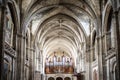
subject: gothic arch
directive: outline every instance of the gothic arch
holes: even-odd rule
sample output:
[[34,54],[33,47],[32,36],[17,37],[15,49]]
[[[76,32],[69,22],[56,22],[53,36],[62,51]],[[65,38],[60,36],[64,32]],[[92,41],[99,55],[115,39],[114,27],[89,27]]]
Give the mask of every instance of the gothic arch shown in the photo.
[[116,69],[117,71],[117,66],[116,57],[115,57],[111,60],[110,65],[110,76],[112,80],[117,80],[116,76],[118,75],[116,75],[117,73]]
[[71,78],[69,77],[65,77],[64,80],[71,80]]
[[16,47],[18,47],[16,45],[16,40],[17,42],[16,37],[16,35],[19,33],[20,29],[20,24],[19,13],[16,2],[12,0],[8,0],[7,5],[10,10],[11,15],[13,22],[14,26],[13,31],[13,47],[16,51]]
[[113,73],[114,77],[113,75],[114,79],[114,80],[118,80],[117,77],[118,76],[117,73],[117,63],[114,63],[113,69]]
[[112,4],[111,6],[110,0],[106,3],[106,5],[104,10],[103,19],[103,23],[102,21],[103,25],[102,24],[103,28],[103,32],[106,32],[107,30],[107,25],[109,16],[112,9]]
[[112,23],[113,17],[113,10],[112,5],[110,1],[111,0],[108,0],[106,4],[105,8],[103,12],[103,20],[102,24],[103,22],[102,28],[103,26],[103,35],[105,35],[105,40],[106,44],[105,42],[106,49],[107,51],[111,50],[111,49],[113,46],[112,42],[112,38],[113,30],[112,32],[113,28],[112,24],[114,23]]
[[63,80],[63,78],[61,77],[57,77],[56,80]]
[[55,80],[53,77],[49,77],[48,80]]
[[[41,3],[37,1],[36,3],[35,3],[31,6],[30,5],[27,11],[29,11],[25,13],[27,13],[25,16],[27,21],[28,20],[28,22],[31,22],[29,20],[31,20],[30,16],[31,17],[32,17],[39,13],[43,12],[44,14],[43,10],[47,10],[49,9],[53,10],[51,9],[58,7],[55,5],[51,5],[47,6],[49,5],[45,6],[45,5],[41,8],[39,8],[39,9],[34,11],[33,8],[34,10],[36,7],[36,5],[41,5],[37,3]],[[86,13],[90,15],[95,19],[96,17],[96,15],[92,8],[87,4],[85,3],[87,2],[84,3],[83,1],[82,4],[83,2],[85,6],[86,4],[87,7],[91,13],[90,13],[86,11]],[[74,4],[68,3],[65,4],[68,5],[78,7],[82,10],[85,10],[80,7]],[[35,12],[29,12],[31,11],[33,10],[33,11]],[[24,27],[24,22],[23,25]],[[31,7],[31,9],[29,8]],[[42,2],[42,1],[41,0],[41,2]],[[26,27],[27,27],[27,26],[26,25]],[[28,19],[27,19],[27,18],[28,18]]]
[[[63,7],[61,3],[60,7],[55,5],[48,5],[50,6],[46,5],[47,6],[43,5],[42,6],[44,7],[40,7],[39,9],[39,7],[36,9],[35,9],[37,5],[38,7],[38,4],[39,3],[41,2],[43,1],[41,1],[38,1],[38,3],[37,3],[35,2],[36,3],[32,3],[34,4],[30,6],[29,7],[25,15],[23,16],[25,17],[23,21],[22,22],[22,28],[25,28],[21,31],[26,32],[26,28],[28,27],[29,22],[31,22],[32,18],[36,16],[36,15],[40,15],[40,18],[42,18],[43,14],[44,13],[51,10],[51,12],[52,12],[57,9],[57,10],[61,7]],[[87,2],[82,1],[83,4],[84,2],[84,7],[85,5],[87,9],[88,7],[88,10],[84,10],[82,7],[68,2],[69,3],[65,3],[66,5],[73,6],[75,9],[75,7],[79,9],[77,10],[85,11],[83,12],[88,15],[93,19],[91,20],[95,20],[95,22],[97,24],[96,22],[98,21],[94,19],[97,18],[96,17],[96,14],[95,13],[92,9],[88,4],[85,3]],[[68,14],[68,13],[69,12],[62,11],[64,12],[59,12],[62,13]],[[60,13],[57,11],[56,11],[56,12]],[[72,16],[71,15],[71,14],[68,15]],[[43,2],[45,2],[47,1],[44,1]],[[31,6],[31,10],[30,8]],[[42,12],[42,16],[41,14]],[[43,22],[42,20],[41,22]],[[79,20],[78,21],[79,23]]]
[[119,80],[117,78],[117,64],[115,60],[114,59],[111,63],[111,67],[110,70],[111,68],[110,73],[111,71],[110,75],[111,73],[111,79],[115,80]]

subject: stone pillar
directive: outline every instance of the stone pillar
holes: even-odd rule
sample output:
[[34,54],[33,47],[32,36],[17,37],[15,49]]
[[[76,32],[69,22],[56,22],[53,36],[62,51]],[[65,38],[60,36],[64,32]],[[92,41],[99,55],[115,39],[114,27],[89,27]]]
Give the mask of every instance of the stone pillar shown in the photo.
[[116,45],[116,53],[117,55],[116,54],[117,58],[117,72],[118,76],[117,74],[117,80],[120,80],[120,30],[119,32],[120,29],[119,20],[118,16],[119,17],[118,15],[119,11],[115,11],[114,13],[116,24],[117,25],[113,27],[115,27],[115,30],[116,34],[115,32],[116,37],[115,35]]
[[100,35],[99,37],[97,37],[98,50],[98,66],[99,72],[98,70],[99,74],[99,80],[103,80],[103,66],[102,61],[103,63],[102,50],[102,40]]
[[24,36],[20,33],[18,33],[17,36],[17,80],[24,80],[24,71],[25,57],[25,36]]
[[34,65],[35,59],[35,49],[32,47],[31,46],[29,53],[30,51],[30,76],[29,80],[34,80],[35,69],[35,65],[34,67],[35,63]]
[[120,7],[119,3],[120,5],[120,0],[111,0],[114,14],[115,18],[116,25],[114,26],[115,28],[115,39],[116,41],[115,42],[116,46],[115,44],[116,50],[117,64],[117,72],[118,76],[117,74],[117,80],[120,80],[120,24],[119,20],[120,16],[119,18],[120,12]]
[[106,80],[106,75],[107,77],[106,72],[106,64],[105,59],[104,46],[104,36],[100,36],[97,38],[98,44],[98,62],[99,76],[99,80]]
[[115,35],[116,31],[115,33],[115,27],[113,26],[116,26],[115,20],[115,16],[112,20],[112,24],[111,29],[112,30],[111,33],[111,39],[112,37],[111,42],[111,48],[115,48]]
[[92,56],[93,58],[92,52],[93,54],[92,49],[92,35],[93,27],[92,22],[90,22],[91,26],[90,24],[90,30],[91,32],[89,40],[91,41],[89,41],[90,45],[88,48],[89,48],[88,51],[89,55],[88,53],[89,56],[89,60],[88,58],[89,62],[89,80],[92,80],[92,60],[93,62]]
[[88,62],[88,80],[91,80],[92,79],[91,74],[91,70],[92,72],[91,67],[91,58],[90,49],[88,49],[87,52],[87,59],[86,59]]
[[[90,42],[90,48],[88,50],[88,57],[89,69],[89,80],[92,80],[92,47]],[[91,39],[90,37],[90,41],[91,43]]]
[[39,50],[38,59],[38,68],[41,73],[41,67],[42,63],[41,60],[42,56],[41,58],[41,52]]
[[[104,43],[105,45],[104,40],[105,42],[104,37],[106,36],[103,35],[102,37],[101,35],[102,44],[101,48],[102,46],[102,52],[101,50],[102,54],[102,65],[103,73],[102,71],[103,75],[103,80],[106,80],[107,78],[107,70],[106,72],[107,68],[107,62],[105,60],[105,55],[106,57],[105,51],[104,47],[105,49],[104,45],[105,47]],[[107,48],[106,47],[106,49],[107,49]]]
[[76,64],[77,69],[77,73],[79,73],[80,72],[82,68],[81,69],[82,65],[82,62],[81,64],[82,58],[82,52],[81,54],[79,49],[78,48],[77,53],[78,55],[76,59],[76,62],[77,66]]
[[40,50],[41,57],[40,61],[41,59],[41,64],[40,62],[41,66],[41,70],[40,68],[41,72],[41,74],[43,74],[45,67],[45,65],[43,61],[44,57],[43,59],[44,55],[43,57],[43,50]]
[[3,74],[3,70],[4,66],[3,68],[4,58],[4,49],[3,51],[4,47],[4,36],[5,38],[4,34],[4,30],[5,24],[4,26],[5,21],[4,23],[5,19],[4,21],[5,15],[5,10],[6,12],[5,5],[6,7],[5,2],[7,0],[0,0],[0,80],[3,80],[3,76],[2,78]]
[[106,75],[107,79],[107,80],[111,80],[110,77],[110,60],[108,58],[107,63],[107,77]]

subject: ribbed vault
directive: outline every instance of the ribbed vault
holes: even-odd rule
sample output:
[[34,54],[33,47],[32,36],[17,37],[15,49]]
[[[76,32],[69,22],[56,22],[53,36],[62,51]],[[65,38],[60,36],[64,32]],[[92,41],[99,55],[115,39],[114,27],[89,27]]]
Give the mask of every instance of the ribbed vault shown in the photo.
[[35,2],[33,1],[28,8],[24,16],[25,17],[23,21],[23,30],[26,30],[25,32],[26,32],[29,25],[29,23],[32,23],[32,27],[31,27],[33,31],[32,30],[33,40],[33,44],[38,46],[37,47],[41,50],[42,50],[43,59],[43,63],[45,63],[45,59],[57,50],[63,52],[63,51],[72,57],[74,60],[75,65],[76,65],[76,61],[78,57],[78,55],[83,54],[85,51],[86,43],[87,45],[86,38],[89,36],[90,32],[90,27],[91,25],[95,25],[95,20],[96,16],[94,11],[86,2],[77,0],[45,0],[47,1],[42,0],[38,1]]

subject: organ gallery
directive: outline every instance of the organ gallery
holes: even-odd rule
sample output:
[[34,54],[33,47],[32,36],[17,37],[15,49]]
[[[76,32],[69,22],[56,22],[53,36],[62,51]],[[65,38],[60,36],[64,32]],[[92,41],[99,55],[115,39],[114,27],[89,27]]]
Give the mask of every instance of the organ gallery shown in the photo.
[[53,73],[51,74],[56,73],[69,73],[69,74],[74,72],[74,64],[72,58],[64,54],[64,51],[62,55],[57,55],[56,51],[55,53],[54,51],[54,55],[53,55],[48,58],[46,58],[46,64],[45,62],[46,66],[45,64],[46,68],[45,66],[45,72],[48,74],[50,74]]

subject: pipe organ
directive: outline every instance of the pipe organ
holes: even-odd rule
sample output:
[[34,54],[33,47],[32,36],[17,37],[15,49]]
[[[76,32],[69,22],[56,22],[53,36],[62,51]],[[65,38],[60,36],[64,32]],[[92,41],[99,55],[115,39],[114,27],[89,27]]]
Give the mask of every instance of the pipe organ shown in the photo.
[[46,58],[45,66],[45,70],[46,74],[50,74],[59,73],[67,73],[68,75],[68,73],[72,74],[74,71],[74,66],[72,65],[74,65],[72,57],[64,55],[64,51],[63,54],[63,55],[58,56],[60,55],[56,55],[55,51],[54,53],[54,56],[52,57]]

